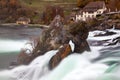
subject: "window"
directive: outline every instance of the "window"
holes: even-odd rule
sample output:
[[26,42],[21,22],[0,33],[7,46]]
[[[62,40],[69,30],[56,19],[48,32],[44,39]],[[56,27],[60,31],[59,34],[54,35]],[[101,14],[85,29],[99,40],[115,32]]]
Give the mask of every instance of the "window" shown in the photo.
[[86,15],[83,16],[86,17]]

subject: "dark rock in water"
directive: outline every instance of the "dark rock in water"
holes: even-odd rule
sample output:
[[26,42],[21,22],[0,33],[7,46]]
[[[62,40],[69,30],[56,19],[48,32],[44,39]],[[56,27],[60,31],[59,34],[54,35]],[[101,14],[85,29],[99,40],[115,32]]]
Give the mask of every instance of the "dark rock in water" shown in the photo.
[[[67,36],[66,34],[67,39],[68,40],[64,42],[63,40],[64,43],[67,42],[62,48],[60,48],[58,53],[52,57],[49,63],[49,68],[52,69],[57,66],[60,62],[62,60],[69,55],[75,53],[81,53],[85,51],[90,51],[89,45],[88,44],[86,40],[88,36],[88,29],[86,27],[84,22],[79,22],[72,24],[69,29],[68,32]],[[67,41],[69,41],[72,40],[75,46],[75,48],[73,52],[71,51],[70,46]]]
[[59,52],[55,53],[57,54],[53,56],[49,62],[49,68],[52,69],[57,66],[60,62],[62,60],[66,57],[71,54],[72,50],[71,52],[71,48],[69,44],[65,44],[62,48],[59,49]]
[[16,61],[14,61],[10,63],[9,69],[11,69],[15,68],[18,64]]
[[17,63],[20,64],[28,64],[31,60],[30,61],[30,56],[24,51],[26,50],[21,50],[20,54],[18,56]]
[[117,45],[115,44],[120,43],[120,37],[116,37],[118,38],[104,40],[99,41],[97,40],[89,40],[89,44],[92,46],[108,46]]
[[30,55],[26,54],[26,50],[22,50],[20,54],[18,56],[18,63],[21,64],[29,64],[32,60],[38,56],[45,54],[47,51],[58,49],[61,45],[62,37],[63,32],[62,34],[62,29],[63,25],[61,21],[61,17],[58,15],[57,15],[50,25],[50,27],[46,29],[44,29],[41,35],[39,40],[37,41],[37,45],[32,47],[34,47],[34,48],[32,52],[31,51]]
[[116,29],[120,29],[120,23],[115,26]]
[[94,46],[103,46],[104,44],[105,43],[111,39],[107,39],[109,40],[104,40],[100,41],[94,40],[89,41],[89,45]]
[[114,39],[113,38],[112,42],[107,45],[108,46],[113,45],[117,45],[115,44],[120,43],[120,37],[118,37]]
[[83,41],[83,42],[80,43],[82,44],[75,44],[75,51],[73,52],[80,53],[81,53],[85,51],[90,51],[90,48],[87,41]]
[[95,35],[95,37],[100,36],[107,36],[117,34],[114,32],[107,31],[103,34],[101,34]]
[[117,41],[110,43],[105,46],[115,45],[119,42]]
[[[49,28],[44,30],[41,35],[40,38],[40,39],[37,44],[34,48],[32,52],[30,54],[26,54],[24,51],[20,54],[18,58],[18,62],[21,64],[29,64],[32,60],[38,56],[45,54],[46,52],[51,50],[55,50],[59,49],[58,53],[52,57],[49,63],[49,68],[52,69],[59,64],[61,60],[62,60],[69,55],[73,53],[81,53],[85,51],[90,51],[89,45],[88,44],[86,40],[88,36],[88,31],[89,33],[87,26],[86,28],[86,23],[81,21],[80,22],[76,22],[70,25],[68,30],[65,30],[63,23],[61,22],[61,18],[58,14],[54,19],[50,25],[50,27]],[[75,48],[73,52],[72,53],[71,48],[69,44],[70,39],[75,45]],[[60,46],[63,46],[61,49]]]
[[115,41],[117,40],[119,43],[120,41],[120,37],[118,37],[114,39],[112,40]]
[[82,53],[84,51],[90,51],[89,45],[88,44],[86,40],[88,36],[88,31],[89,33],[87,26],[86,28],[86,23],[81,21],[79,22],[77,22],[71,25],[69,30],[68,31],[70,34],[71,35],[70,40],[72,40],[75,45],[75,51],[73,52]]
[[75,53],[76,52],[77,53],[81,53],[86,50],[86,51],[90,51],[89,44],[88,46],[87,42],[83,42],[81,45],[77,46],[75,44],[75,50],[72,52],[70,45],[68,44],[63,45],[63,47],[59,49],[59,51],[55,54],[57,55],[55,55],[50,59],[49,64],[49,69],[52,69],[56,67],[61,61],[62,60],[69,55]]

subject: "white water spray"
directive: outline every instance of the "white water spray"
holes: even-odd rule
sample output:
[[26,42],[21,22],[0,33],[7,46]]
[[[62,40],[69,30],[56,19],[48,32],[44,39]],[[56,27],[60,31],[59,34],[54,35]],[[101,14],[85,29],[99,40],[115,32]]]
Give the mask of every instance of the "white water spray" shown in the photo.
[[[42,56],[37,57],[36,59],[32,61],[30,65],[26,66],[22,66],[15,68],[11,70],[3,71],[0,72],[0,80],[11,80],[9,79],[16,80],[120,80],[120,78],[118,74],[120,73],[119,64],[118,67],[114,66],[112,67],[104,63],[109,61],[112,59],[106,58],[108,59],[103,59],[99,61],[93,62],[90,61],[100,56],[99,51],[102,48],[106,48],[102,46],[97,46],[99,47],[91,47],[92,52],[85,52],[82,54],[77,54],[75,53],[67,57],[63,60],[61,62],[56,68],[51,71],[48,68],[48,64],[51,57],[57,53],[57,51],[51,51]],[[109,70],[109,68],[111,68],[110,70],[113,72],[110,72],[106,73],[107,70]],[[88,40],[90,39],[94,40],[96,38],[88,38]],[[116,58],[115,61],[120,61],[120,60]],[[106,38],[102,37],[103,38],[105,38],[101,40],[103,40]],[[108,37],[105,39],[109,39]],[[119,36],[118,34],[115,35]],[[112,70],[113,68],[115,70]],[[91,37],[93,37],[92,35]]]
[[19,41],[9,40],[0,40],[0,52],[2,53],[6,53],[10,52],[8,53],[16,51],[20,51],[23,46],[24,46],[27,41],[23,40]]
[[[9,71],[7,71],[11,74],[7,74],[13,79],[18,80],[92,80],[90,79],[94,80],[99,76],[103,74],[108,67],[107,65],[100,63],[92,63],[90,60],[98,56],[95,55],[94,57],[92,56],[88,59],[89,54],[92,54],[92,52],[86,52],[81,55],[82,54],[77,54],[75,53],[65,58],[54,70],[50,71],[49,72],[48,65],[49,61],[51,57],[57,53],[57,51],[49,51],[51,52],[47,52],[45,55],[37,57],[36,59],[32,61],[30,65],[26,66],[21,66]],[[97,55],[97,50],[96,53]],[[87,55],[82,55],[85,54]],[[98,54],[99,56],[99,53]]]

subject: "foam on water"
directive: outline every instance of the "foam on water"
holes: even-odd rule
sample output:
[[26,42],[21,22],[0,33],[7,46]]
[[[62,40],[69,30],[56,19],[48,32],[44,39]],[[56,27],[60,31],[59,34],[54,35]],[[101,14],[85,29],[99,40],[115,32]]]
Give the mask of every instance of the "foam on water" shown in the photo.
[[[99,55],[100,55],[98,51],[100,48],[96,48],[92,47],[92,52],[84,52],[83,54],[79,54],[75,53],[65,58],[54,70],[50,71],[48,68],[48,63],[51,57],[57,53],[57,51],[50,51],[45,54],[45,55],[37,57],[36,59],[32,61],[30,65],[26,66],[20,66],[11,70],[8,70],[0,72],[0,78],[2,78],[4,80],[11,80],[9,79],[16,80],[107,80],[108,76],[114,77],[114,79],[115,80],[115,78],[118,78],[116,74],[115,76],[116,73],[113,74],[109,73],[110,74],[106,73],[105,75],[106,70],[109,69],[109,66],[104,63],[104,61],[102,62],[91,62],[92,59],[99,57]],[[107,61],[106,59],[105,61]],[[110,80],[109,78],[108,80]],[[90,56],[91,55],[93,56]],[[115,70],[114,71],[115,73]]]
[[96,35],[100,34],[104,34],[106,32],[104,31],[98,31],[100,30],[89,32],[89,35],[88,40],[99,40],[97,41],[106,40],[113,39],[117,37],[120,37],[120,30],[116,30],[112,28],[113,29],[106,29],[109,31],[117,33],[117,34],[112,35],[108,36],[104,36],[94,37]]
[[120,71],[120,63],[117,63],[109,67],[106,71],[106,73],[105,73],[96,80],[120,80],[120,75],[119,77]]
[[[112,52],[108,51],[108,53],[102,54],[104,57],[104,55],[108,55],[108,56],[104,58],[99,58],[102,56],[101,55],[100,51],[101,50],[105,48],[105,46],[92,46],[91,48],[91,52],[85,52],[82,54],[74,53],[71,55],[70,55],[61,61],[61,62],[56,68],[51,71],[48,69],[48,65],[49,61],[53,55],[54,56],[57,52],[57,50],[50,51],[45,54],[46,55],[40,56],[38,57],[34,60],[27,66],[20,66],[15,68],[11,70],[7,70],[3,71],[0,72],[0,80],[2,77],[2,80],[37,80],[120,80],[119,74],[120,74],[120,66],[119,62],[120,62],[119,56],[120,58],[119,50],[115,51],[117,52]],[[119,32],[115,30],[118,34],[112,36],[111,38],[118,37]],[[117,63],[109,65],[106,63],[112,62],[112,61],[116,62]],[[118,58],[116,58],[115,56],[111,56],[107,54],[112,54],[115,53]],[[97,58],[101,59],[97,61],[92,61]],[[90,39],[94,40],[94,38],[88,38],[88,40]],[[103,40],[104,37],[100,37],[103,38],[100,40]],[[109,47],[106,48],[108,48],[107,50],[109,50]],[[104,39],[108,39],[108,36],[107,38]],[[118,63],[117,65],[114,64]],[[92,37],[94,36],[89,36]],[[117,44],[116,47],[118,46]],[[104,52],[105,50],[103,50],[103,51]],[[115,47],[114,45],[113,47]]]
[[27,41],[25,40],[16,41],[14,40],[0,40],[0,53],[9,53],[7,52],[11,53],[10,52],[20,51],[23,46],[24,46]]
[[96,63],[95,64],[91,63],[88,59],[83,56],[79,54],[73,54],[75,55],[71,55],[63,60],[60,65],[51,72],[51,73],[44,77],[38,80],[49,80],[47,79],[52,80],[92,80],[97,77],[101,75],[108,67],[107,65]]
[[[21,66],[7,72],[11,73],[8,75],[12,77],[11,78],[15,79],[16,80],[92,80],[90,79],[94,80],[99,76],[103,74],[108,67],[107,65],[100,63],[92,63],[91,60],[99,56],[99,55],[98,51],[94,49],[94,51],[92,52],[86,52],[81,55],[81,54],[74,53],[74,54],[69,56],[62,61],[59,65],[59,66],[54,69],[55,70],[49,71],[48,67],[48,63],[51,57],[56,54],[57,51],[51,51],[42,56],[37,57],[32,63],[31,61],[31,64],[27,66]],[[88,56],[93,53],[95,53],[98,55]],[[89,56],[90,58],[87,57]]]

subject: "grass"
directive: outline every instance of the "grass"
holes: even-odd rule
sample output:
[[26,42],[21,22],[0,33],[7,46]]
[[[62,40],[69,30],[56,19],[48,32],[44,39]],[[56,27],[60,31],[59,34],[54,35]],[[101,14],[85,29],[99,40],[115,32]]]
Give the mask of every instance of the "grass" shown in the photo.
[[76,3],[78,2],[75,0],[58,0],[54,1],[56,0],[52,1],[46,0],[48,1],[44,0],[18,0],[20,1],[22,5],[27,6],[34,10],[35,10],[35,12],[39,13],[32,18],[34,24],[35,23],[41,23],[39,22],[38,22],[42,13],[44,12],[42,11],[45,11],[47,5],[58,5],[62,7],[63,7],[64,11],[64,15],[66,16],[70,14],[72,10],[72,8],[76,7],[78,5]]
[[59,5],[65,8],[65,11],[70,9],[71,7],[70,6],[76,7],[74,6],[76,6],[76,2],[78,1],[74,0],[60,0],[52,1],[46,0],[48,1],[42,0],[21,0],[22,4],[23,4],[30,7],[38,10],[39,13],[40,11],[40,13],[44,11],[45,10],[45,6],[50,5]]

